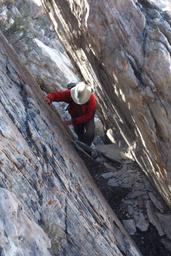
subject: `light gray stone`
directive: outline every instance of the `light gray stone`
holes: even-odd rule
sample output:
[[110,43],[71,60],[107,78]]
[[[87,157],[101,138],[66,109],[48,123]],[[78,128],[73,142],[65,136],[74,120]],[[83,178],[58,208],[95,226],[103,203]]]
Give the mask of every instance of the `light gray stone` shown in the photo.
[[144,195],[145,197],[146,191],[136,191],[135,189],[135,191],[128,194],[127,197],[130,199],[134,199],[140,197],[142,198]]
[[105,178],[103,179],[108,179],[114,176],[113,172],[108,172],[101,175],[101,177]]
[[120,183],[116,178],[112,178],[108,180],[108,185],[112,187],[120,187]]
[[164,207],[161,201],[157,199],[155,195],[153,195],[155,194],[151,192],[150,191],[149,196],[155,207],[159,210],[160,210],[161,213],[165,212],[164,211]]
[[102,156],[104,156],[113,161],[120,162],[118,163],[122,162],[121,151],[121,150],[117,145],[113,144],[109,144],[105,145],[97,145],[96,147],[97,151],[98,151],[104,155]]
[[135,222],[137,228],[143,232],[147,231],[149,226],[149,221],[147,220],[142,212],[134,212],[134,215],[133,215]]
[[134,208],[130,205],[128,205],[128,209],[127,207],[129,215],[132,216],[134,212]]
[[123,224],[125,228],[128,232],[130,235],[134,235],[136,232],[136,228],[134,220],[130,219],[126,220],[122,220]]
[[159,235],[162,236],[165,234],[164,230],[156,215],[154,211],[154,209],[151,202],[149,201],[147,201],[146,206],[147,210],[147,214],[149,221],[156,229],[157,230]]
[[160,224],[161,225],[163,230],[168,238],[171,240],[171,229],[170,225],[171,221],[171,214],[163,214],[157,213],[156,215],[158,218],[158,220]]

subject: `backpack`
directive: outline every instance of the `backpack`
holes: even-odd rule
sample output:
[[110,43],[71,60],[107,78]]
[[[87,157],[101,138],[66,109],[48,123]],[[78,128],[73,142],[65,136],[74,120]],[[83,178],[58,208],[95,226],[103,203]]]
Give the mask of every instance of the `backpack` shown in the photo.
[[[76,86],[76,83],[69,83],[66,85],[64,86],[68,89],[71,89]],[[68,111],[69,109],[69,104],[65,107],[65,111]],[[71,99],[71,101],[72,101],[72,100]]]
[[69,83],[66,85],[67,89],[71,89],[76,86],[76,83]]

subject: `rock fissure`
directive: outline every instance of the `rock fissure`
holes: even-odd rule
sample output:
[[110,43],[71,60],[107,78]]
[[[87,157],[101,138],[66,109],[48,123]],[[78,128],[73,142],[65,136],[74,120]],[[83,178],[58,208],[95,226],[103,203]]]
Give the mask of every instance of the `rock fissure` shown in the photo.
[[131,55],[131,58],[130,55],[126,54],[126,55],[128,58],[128,60],[131,66],[135,76],[136,77],[138,82],[139,82],[140,87],[143,88],[146,86],[144,83],[141,73],[142,73],[142,68],[138,67],[135,62],[135,58],[134,60]]
[[[141,104],[141,92],[138,97],[138,92],[135,92],[135,90],[128,89],[130,83],[129,79],[137,86],[138,83],[142,84],[141,81],[147,86],[149,81],[145,79],[149,76],[151,81],[153,81],[154,87],[160,96],[162,103],[161,89],[160,80],[157,81],[157,72],[154,67],[155,61],[154,56],[157,55],[160,59],[160,53],[163,57],[163,61],[162,65],[164,65],[170,50],[169,42],[164,36],[161,31],[158,35],[157,28],[156,31],[152,23],[154,19],[155,12],[158,13],[158,7],[153,7],[148,1],[144,2],[140,1],[141,5],[142,5],[141,10],[143,10],[143,16],[140,11],[135,10],[133,5],[129,2],[130,13],[134,10],[134,14],[137,19],[136,22],[139,20],[138,27],[139,30],[133,30],[134,24],[130,27],[129,41],[124,39],[127,34],[126,26],[130,22],[128,18],[123,15],[121,20],[119,15],[119,11],[125,12],[125,10],[122,4],[117,3],[113,4],[109,1],[105,6],[101,3],[94,3],[88,2],[90,9],[92,8],[92,12],[90,11],[89,16],[87,20],[88,23],[87,30],[89,37],[84,40],[88,41],[84,44],[92,43],[92,36],[96,36],[96,44],[92,44],[92,47],[95,53],[96,57],[101,56],[101,48],[103,51],[103,61],[102,59],[104,69],[108,70],[108,74],[112,77],[112,73],[115,68],[116,77],[118,75],[119,83],[115,85],[119,92],[120,89],[118,87],[122,88],[126,103],[130,105],[130,109],[131,113],[135,120],[135,124],[137,123],[140,129],[139,132],[139,136],[142,136],[143,140],[144,134],[143,129],[147,131],[147,126],[148,122],[141,122],[140,116],[145,115],[149,111],[145,105]],[[112,36],[115,32],[115,35],[124,35],[124,37],[117,37],[119,41],[120,45],[122,45],[123,51],[129,52],[129,55],[139,61],[136,63],[143,63],[143,69],[139,69],[139,65],[134,65],[134,63],[130,61],[130,65],[132,68],[134,76],[130,73],[129,68],[124,69],[125,61],[118,63],[117,64],[117,60],[112,62],[112,61],[109,57],[109,52],[111,53],[111,46],[109,43],[110,41],[108,37],[109,32],[111,37],[111,42],[113,38],[113,44],[117,47],[118,43]],[[155,152],[159,150],[156,142],[151,143],[148,141],[146,146],[149,149],[145,150],[148,157],[154,166],[155,166],[153,159],[155,158],[153,152],[155,146]],[[99,6],[103,7],[103,15],[100,16],[100,18],[92,14],[94,8]],[[118,12],[115,12],[113,17],[107,17],[106,12],[108,10],[109,6],[117,9]],[[100,27],[102,32],[106,25],[109,25],[110,29],[106,31],[106,36],[104,40],[103,34],[97,33],[96,28]],[[138,111],[136,114],[133,107],[136,101],[139,100],[139,112],[143,108],[144,113],[138,116]],[[145,31],[146,36],[144,40],[146,42],[143,48],[143,42],[140,43],[139,48],[137,48],[136,44],[140,38],[141,38]],[[117,53],[112,51],[113,55],[113,60],[114,58],[118,59],[122,57],[124,60],[124,55],[121,55],[121,50],[117,57]],[[122,135],[128,142],[128,135],[126,131],[122,131]],[[68,15],[74,14],[74,11],[71,9],[65,9]],[[72,23],[70,19],[70,15],[68,19],[63,22],[70,24],[69,29]],[[169,71],[165,70],[166,73],[165,80],[167,84],[167,77],[169,80]],[[57,9],[59,4],[61,10],[61,1],[56,1],[56,7]],[[145,155],[146,160],[139,159],[139,162],[144,162],[142,166],[145,168],[144,164],[147,160]],[[123,76],[127,78],[127,88],[124,84],[124,80]],[[73,58],[77,57],[68,48],[68,50],[73,57]],[[78,32],[83,34],[84,32],[80,26]],[[145,56],[142,55],[142,49],[145,48]],[[135,50],[133,53],[133,47],[132,49],[131,42],[135,46]],[[62,40],[64,37],[64,33],[63,35],[58,31]],[[161,169],[163,168],[162,159],[158,162],[161,163]],[[64,20],[66,15],[64,11],[62,14]],[[112,94],[109,95],[111,102],[113,99]],[[73,37],[72,44],[77,44]],[[152,116],[148,115],[148,120],[152,119]],[[134,36],[134,44],[131,38],[131,36]],[[119,130],[122,130],[121,124],[119,124]],[[159,39],[159,34],[161,35],[163,40]],[[123,31],[122,24],[126,25]],[[158,74],[161,69],[158,65]],[[103,81],[104,88],[108,88],[107,87]],[[86,47],[82,45],[83,51]],[[152,68],[150,70],[150,63],[152,64]],[[100,71],[96,70],[97,72],[97,77]],[[141,79],[140,75],[142,75],[142,70],[143,70],[143,75]],[[162,49],[163,45],[165,50],[163,52]],[[150,29],[154,33],[150,34]],[[109,89],[112,85],[112,80],[110,86],[109,84]],[[157,164],[154,168],[158,169]],[[160,50],[156,51],[156,49],[161,49],[161,53]],[[131,94],[136,96],[132,97],[131,98]],[[164,127],[160,127],[160,129],[164,129]],[[139,141],[139,137],[135,139]],[[137,143],[138,147],[142,147]],[[101,20],[101,23],[96,22]],[[79,55],[77,58],[80,61]],[[161,155],[158,153],[156,154],[159,156]],[[95,23],[91,23],[92,20]],[[70,37],[72,34],[70,31]],[[110,110],[109,104],[107,104]],[[124,105],[123,109],[126,109]],[[135,157],[138,159],[138,155]],[[121,71],[123,67],[123,72]],[[113,70],[112,63],[114,68]],[[67,36],[65,40],[66,42]],[[114,49],[113,45],[112,49]],[[154,144],[156,143],[156,147]],[[165,184],[167,183],[163,181]]]

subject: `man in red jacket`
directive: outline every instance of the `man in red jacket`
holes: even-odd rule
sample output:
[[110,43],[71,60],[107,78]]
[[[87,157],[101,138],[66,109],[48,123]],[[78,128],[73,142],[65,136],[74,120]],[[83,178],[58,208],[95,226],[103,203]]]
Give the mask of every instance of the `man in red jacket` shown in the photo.
[[77,135],[79,140],[89,145],[91,145],[92,142],[94,138],[95,133],[95,129],[94,118],[96,106],[96,98],[93,87],[84,83],[85,82],[78,82],[73,88],[60,91],[53,92],[48,94],[45,98],[45,101],[49,104],[50,104],[54,101],[60,102],[62,101],[68,103],[68,111],[71,116],[71,120],[65,121],[64,122],[67,126],[72,124]]

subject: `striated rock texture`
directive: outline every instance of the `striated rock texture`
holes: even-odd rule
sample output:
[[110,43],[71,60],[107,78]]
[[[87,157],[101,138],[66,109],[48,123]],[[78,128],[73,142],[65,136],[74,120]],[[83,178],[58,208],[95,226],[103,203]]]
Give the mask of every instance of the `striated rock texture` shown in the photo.
[[79,256],[86,255],[120,256],[124,255],[135,256],[141,255],[104,199],[92,180],[84,164],[72,146],[70,139],[61,123],[60,119],[50,107],[44,103],[40,89],[25,67],[21,65],[17,56],[2,34],[0,34],[0,142],[0,244],[0,253],[5,256],[18,255],[22,255],[26,256],[33,255],[56,255]]
[[51,247],[50,239],[48,237],[35,221],[29,218],[27,214],[25,213],[21,204],[16,197],[16,196],[7,190],[0,187],[0,214],[1,218],[0,223],[0,237],[1,255],[40,255],[49,256],[51,255],[48,249]]
[[171,96],[170,92],[171,78],[171,60],[170,56],[171,50],[171,4],[167,1],[133,0],[119,0],[115,1],[111,0],[53,0],[55,1],[41,0],[52,21],[59,37],[79,68],[86,81],[89,81],[97,86],[97,92],[99,100],[99,106],[107,130],[110,135],[114,137],[113,140],[124,142],[129,146],[129,150],[144,171],[151,179],[169,206],[171,206],[171,163],[170,159],[171,151],[171,120],[170,116],[171,104]]

